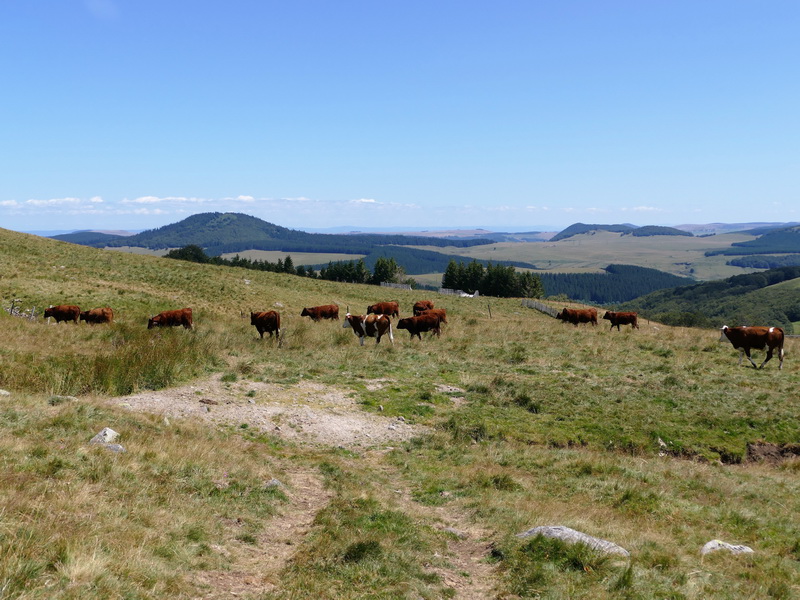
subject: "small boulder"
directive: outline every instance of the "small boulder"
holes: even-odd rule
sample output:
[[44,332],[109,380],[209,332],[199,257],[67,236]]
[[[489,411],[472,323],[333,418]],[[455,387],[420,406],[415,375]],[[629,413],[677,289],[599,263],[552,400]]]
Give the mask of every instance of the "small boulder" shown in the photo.
[[739,545],[734,545],[715,539],[705,544],[701,550],[701,555],[705,555],[720,550],[726,550],[733,554],[755,553],[749,546]]
[[118,439],[120,434],[113,430],[107,427],[102,430],[90,440],[90,444],[110,444],[114,442]]
[[0,397],[6,397],[11,396],[11,393],[9,391],[2,389],[0,389]]
[[618,545],[612,542],[591,536],[564,526],[540,526],[516,535],[521,538],[532,537],[539,535],[550,538],[555,538],[571,544],[578,543],[582,543],[599,552],[606,554],[617,554],[628,558],[631,554],[625,549]]

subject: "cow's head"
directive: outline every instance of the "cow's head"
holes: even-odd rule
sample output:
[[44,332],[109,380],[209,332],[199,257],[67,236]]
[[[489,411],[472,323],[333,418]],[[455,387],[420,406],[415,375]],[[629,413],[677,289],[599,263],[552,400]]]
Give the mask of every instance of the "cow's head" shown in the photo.
[[160,324],[160,320],[158,316],[155,316],[148,319],[148,329],[152,329]]
[[303,309],[300,316],[311,316],[307,308],[303,308]]
[[250,312],[251,324],[251,325],[255,325],[257,320],[258,313],[254,312]]

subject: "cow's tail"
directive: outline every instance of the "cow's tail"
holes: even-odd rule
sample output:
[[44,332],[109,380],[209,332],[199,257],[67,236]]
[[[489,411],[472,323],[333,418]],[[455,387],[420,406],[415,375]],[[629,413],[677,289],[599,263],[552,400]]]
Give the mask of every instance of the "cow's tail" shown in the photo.
[[388,336],[390,340],[390,341],[393,345],[393,334],[391,321],[389,321],[388,332]]

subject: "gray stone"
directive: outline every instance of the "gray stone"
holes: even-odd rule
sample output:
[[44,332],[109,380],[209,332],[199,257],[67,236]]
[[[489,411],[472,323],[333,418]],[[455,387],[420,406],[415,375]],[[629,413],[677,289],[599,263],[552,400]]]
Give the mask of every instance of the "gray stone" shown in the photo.
[[442,530],[460,539],[465,539],[469,537],[467,533],[463,531],[451,527],[447,527]]
[[107,427],[102,430],[90,440],[90,443],[95,444],[109,444],[114,442],[119,438],[119,433]]
[[0,396],[4,397],[9,396],[12,394],[8,391],[3,389],[0,389]]
[[275,488],[273,487],[281,488],[285,488],[284,484],[277,479],[275,477],[264,483],[264,488]]
[[540,526],[516,535],[521,538],[532,537],[539,535],[550,538],[555,538],[571,544],[578,543],[582,543],[597,551],[607,554],[614,554],[629,557],[630,553],[625,549],[618,545],[612,542],[591,536],[564,526]]
[[701,554],[704,555],[721,550],[726,550],[733,554],[753,553],[754,552],[750,547],[742,545],[734,545],[715,539],[705,544],[701,550]]
[[103,447],[110,451],[117,453],[122,453],[126,452],[126,450],[122,445],[118,444],[103,444]]

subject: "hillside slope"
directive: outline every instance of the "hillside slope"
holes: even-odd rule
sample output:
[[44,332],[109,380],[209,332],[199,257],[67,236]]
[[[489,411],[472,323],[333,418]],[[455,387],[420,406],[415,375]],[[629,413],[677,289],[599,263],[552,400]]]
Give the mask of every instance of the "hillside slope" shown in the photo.
[[652,319],[675,325],[710,327],[718,327],[724,324],[735,325],[774,325],[783,327],[787,333],[793,333],[793,322],[800,320],[800,296],[794,283],[800,276],[800,267],[783,267],[752,274],[735,276],[727,279],[654,292],[621,305],[622,310],[636,310]]
[[[799,538],[796,447],[800,432],[796,394],[800,379],[796,340],[788,340],[785,369],[738,367],[736,351],[713,330],[681,329],[642,320],[641,329],[572,326],[520,306],[519,300],[468,299],[337,283],[104,251],[0,230],[0,307],[19,297],[23,308],[64,302],[113,307],[118,318],[111,326],[60,324],[11,317],[0,309],[0,389],[0,432],[4,469],[0,508],[6,526],[0,544],[0,578],[9,597],[76,598],[345,598],[430,598],[535,597],[612,598],[702,597],[712,599],[790,597],[800,584],[796,543]],[[363,345],[340,321],[313,323],[300,316],[301,307],[333,302],[355,313],[377,300],[397,299],[406,317],[414,300],[431,298],[449,314],[440,338],[394,330],[394,340]],[[617,560],[544,539],[515,537],[532,526],[561,524],[623,545],[632,560]],[[323,417],[352,428],[359,412],[375,426],[343,443],[309,439]],[[195,330],[146,329],[148,313],[183,306],[194,307]],[[270,309],[282,313],[282,341],[259,340],[246,312]],[[703,543],[716,538],[754,548],[757,553],[743,557],[699,555]],[[120,432],[124,453],[88,443],[103,426]],[[136,412],[145,400],[156,414]],[[410,441],[395,433],[417,432]]]

